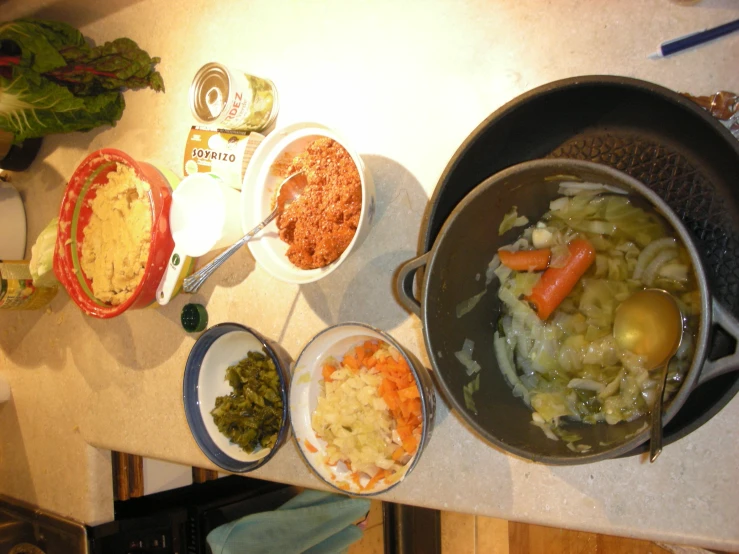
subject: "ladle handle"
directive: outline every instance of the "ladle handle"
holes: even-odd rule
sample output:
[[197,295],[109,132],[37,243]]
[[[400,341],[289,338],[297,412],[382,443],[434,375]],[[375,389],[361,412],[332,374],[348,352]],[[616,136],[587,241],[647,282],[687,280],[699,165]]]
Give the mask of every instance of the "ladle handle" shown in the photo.
[[[739,347],[733,353],[716,360],[705,360],[698,379],[697,386],[726,373],[739,370]],[[739,321],[715,299],[712,299],[712,323],[722,328],[739,344]]]
[[277,215],[278,210],[274,209],[267,218],[258,225],[243,237],[199,270],[188,277],[183,282],[183,291],[187,293],[195,293],[210,275],[247,242],[273,220]]
[[654,405],[651,412],[650,447],[650,462],[654,462],[661,453],[663,444],[663,436],[662,415],[664,387],[667,374],[667,368],[663,367],[661,371],[662,379],[658,385],[658,389]]

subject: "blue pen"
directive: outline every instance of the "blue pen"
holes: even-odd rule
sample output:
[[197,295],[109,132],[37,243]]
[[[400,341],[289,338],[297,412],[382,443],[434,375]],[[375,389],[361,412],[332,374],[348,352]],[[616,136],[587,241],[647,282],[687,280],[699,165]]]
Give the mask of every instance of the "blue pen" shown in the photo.
[[705,30],[687,35],[665,42],[660,45],[660,51],[649,55],[648,58],[655,59],[669,56],[685,50],[719,38],[731,33],[739,30],[739,19],[733,21],[714,28]]

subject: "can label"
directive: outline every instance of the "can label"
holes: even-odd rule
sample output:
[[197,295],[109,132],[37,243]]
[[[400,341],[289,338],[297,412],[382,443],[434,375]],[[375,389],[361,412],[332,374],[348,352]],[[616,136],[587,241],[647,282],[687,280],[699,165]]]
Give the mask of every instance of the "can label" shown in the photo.
[[246,167],[259,143],[263,140],[264,136],[258,133],[250,133],[232,130],[216,130],[197,126],[193,126],[190,131],[185,146],[183,169],[184,174],[188,176],[198,173],[215,173],[231,186],[240,190]]
[[278,110],[277,96],[275,86],[270,80],[250,75],[238,70],[234,70],[214,62],[202,67],[195,76],[190,89],[190,104],[193,115],[201,123],[223,128],[250,131],[260,131],[266,128],[273,122]]
[[229,92],[227,100],[217,120],[217,123],[228,129],[240,129],[250,115],[253,94],[251,84],[244,73],[230,70],[226,69],[229,79]]
[[57,291],[57,287],[35,287],[28,271],[28,262],[23,261],[11,262],[0,261],[0,309],[21,310],[29,310],[41,308],[53,299]]

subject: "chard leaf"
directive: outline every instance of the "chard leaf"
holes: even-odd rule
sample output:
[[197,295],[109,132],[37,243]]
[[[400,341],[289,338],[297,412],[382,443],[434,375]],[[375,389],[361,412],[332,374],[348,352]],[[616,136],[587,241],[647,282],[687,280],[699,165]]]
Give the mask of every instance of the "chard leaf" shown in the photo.
[[25,139],[44,136],[53,133],[90,130],[104,124],[115,125],[122,115],[125,104],[122,94],[115,92],[108,92],[96,96],[84,97],[76,97],[66,88],[44,78],[35,72],[15,67],[10,78],[0,77],[0,128],[14,134],[16,144]]
[[21,65],[39,73],[43,73],[64,66],[68,63],[59,51],[63,48],[74,46],[86,46],[83,35],[75,28],[60,22],[29,19],[19,19],[11,22],[0,23],[0,40],[8,40],[17,44],[21,50]]
[[153,68],[161,60],[151,57],[131,39],[122,38],[91,48],[78,30],[64,23],[29,19],[21,19],[0,24],[0,43],[8,41],[18,47],[20,54],[0,56],[0,129],[14,134],[14,141],[17,145],[27,138],[39,137],[54,133],[90,130],[101,125],[115,125],[122,115],[125,104],[121,91],[128,89],[152,88],[156,91],[164,91],[163,77]]
[[126,89],[136,90],[144,88],[151,88],[157,92],[165,90],[161,75],[152,68],[161,60],[157,58],[152,58],[132,40],[127,38],[120,38],[91,49],[77,46],[62,49],[62,54],[68,63],[65,67],[49,72],[49,76],[59,81],[78,95],[89,95],[112,90],[118,91]]

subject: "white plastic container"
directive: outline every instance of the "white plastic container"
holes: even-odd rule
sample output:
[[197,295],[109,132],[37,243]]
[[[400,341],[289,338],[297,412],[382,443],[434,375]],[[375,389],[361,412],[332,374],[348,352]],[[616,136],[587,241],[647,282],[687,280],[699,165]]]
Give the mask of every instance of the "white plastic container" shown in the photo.
[[186,178],[178,185],[173,194],[169,217],[170,227],[175,246],[157,291],[157,300],[159,304],[167,304],[171,298],[177,284],[186,257],[196,258],[233,244],[243,236],[241,230],[241,216],[239,206],[239,192],[227,184],[222,178],[212,173],[199,173]]

